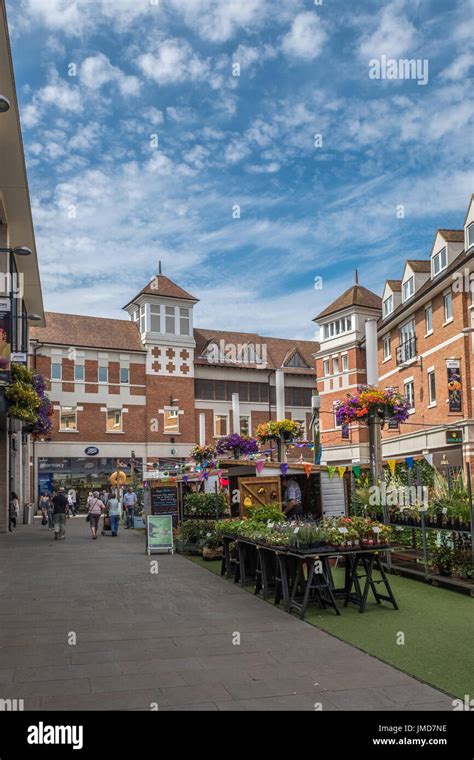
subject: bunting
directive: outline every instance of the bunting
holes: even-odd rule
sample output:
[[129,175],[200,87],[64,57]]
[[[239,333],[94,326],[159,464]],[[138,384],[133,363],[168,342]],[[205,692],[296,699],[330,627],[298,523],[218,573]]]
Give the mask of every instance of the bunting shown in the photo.
[[412,457],[406,457],[405,460],[406,464],[409,469],[412,469],[414,465],[414,458]]
[[360,477],[361,471],[361,466],[359,465],[353,465],[352,467],[352,471],[355,477],[358,478]]
[[336,469],[336,466],[328,465],[327,468],[328,475],[330,479],[333,479]]
[[288,468],[288,464],[286,463],[281,463],[280,466],[281,472],[284,478],[286,476]]
[[310,476],[311,471],[312,467],[312,464],[310,463],[304,462],[306,463],[303,463],[304,468],[307,478],[311,477]]
[[342,479],[347,468],[346,466],[338,466],[337,468],[339,475],[340,478]]
[[388,459],[387,462],[389,466],[392,476],[396,475],[395,474],[396,467],[397,461],[396,459]]
[[256,469],[258,474],[260,474],[261,473],[263,469],[265,464],[265,460],[260,460],[256,462]]
[[426,454],[425,453],[424,458],[432,468],[433,466],[433,454],[429,453],[431,454]]

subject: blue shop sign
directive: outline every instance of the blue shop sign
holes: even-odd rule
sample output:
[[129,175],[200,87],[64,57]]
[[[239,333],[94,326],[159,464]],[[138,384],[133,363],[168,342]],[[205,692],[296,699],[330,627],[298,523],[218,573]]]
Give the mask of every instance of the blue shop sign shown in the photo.
[[99,449],[97,447],[93,446],[88,446],[85,450],[85,454],[88,456],[94,456],[98,454],[99,453]]

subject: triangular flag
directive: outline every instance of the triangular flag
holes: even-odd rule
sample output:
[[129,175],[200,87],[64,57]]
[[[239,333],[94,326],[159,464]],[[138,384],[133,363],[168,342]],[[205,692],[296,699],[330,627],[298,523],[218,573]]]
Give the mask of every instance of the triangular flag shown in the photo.
[[304,468],[307,478],[311,477],[310,476],[311,471],[312,467],[312,464],[310,463],[304,462],[306,463],[303,463]]
[[338,466],[337,469],[338,469],[339,477],[342,479],[347,468],[345,467],[347,466]]
[[198,477],[199,481],[202,481],[204,477],[203,473],[201,472],[199,472]]
[[258,474],[260,474],[261,473],[263,469],[265,464],[265,460],[258,460],[260,461],[256,461],[256,469]]
[[188,475],[183,475],[183,482],[187,483],[188,481]]
[[433,454],[431,453],[429,454],[425,454],[424,457],[425,459],[432,468],[433,466]]
[[280,466],[281,472],[283,476],[287,476],[286,475],[288,468],[288,464],[286,463],[281,463]]
[[405,460],[406,463],[408,468],[411,469],[413,468],[414,462],[414,458],[412,457],[407,457]]
[[220,478],[220,483],[221,487],[225,487],[229,486],[229,480],[226,478]]
[[330,466],[329,464],[327,468],[329,477],[331,480],[334,476],[336,470],[336,466]]
[[209,477],[209,473],[206,471],[204,474],[204,479],[207,481]]
[[352,471],[355,477],[358,478],[360,477],[361,471],[361,466],[359,465],[353,465],[352,467]]
[[393,459],[388,459],[387,462],[389,466],[392,476],[396,475],[395,474],[397,460]]

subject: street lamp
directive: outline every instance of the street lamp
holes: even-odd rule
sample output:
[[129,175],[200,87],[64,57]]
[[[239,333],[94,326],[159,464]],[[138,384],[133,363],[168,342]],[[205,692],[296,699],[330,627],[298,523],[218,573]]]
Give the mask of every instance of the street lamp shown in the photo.
[[10,254],[23,256],[27,256],[32,255],[32,250],[25,246],[20,246],[12,248],[10,247],[0,246],[0,253]]
[[0,113],[4,113],[7,112],[10,108],[10,103],[8,99],[4,96],[0,94]]

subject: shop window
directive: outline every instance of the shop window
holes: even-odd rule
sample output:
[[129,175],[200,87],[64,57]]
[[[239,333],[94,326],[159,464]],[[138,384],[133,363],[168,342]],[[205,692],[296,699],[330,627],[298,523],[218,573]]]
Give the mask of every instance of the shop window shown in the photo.
[[452,319],[453,315],[452,308],[452,292],[450,291],[445,293],[443,297],[444,309],[444,321],[447,322]]
[[179,410],[177,409],[164,410],[164,433],[171,434],[179,434]]
[[129,368],[120,368],[120,383],[123,384],[129,384],[130,382],[130,373]]
[[76,382],[84,382],[85,376],[85,369],[84,365],[80,365],[76,364],[74,368],[74,378]]
[[101,384],[107,384],[108,382],[108,367],[98,367],[98,382]]
[[61,363],[52,363],[51,366],[51,379],[54,380],[61,380],[62,378],[62,367]]
[[122,410],[107,410],[107,432],[123,432],[123,427]]
[[77,419],[76,408],[67,406],[62,406],[60,410],[60,431],[64,431],[77,430]]
[[214,435],[217,437],[225,436],[228,435],[228,419],[227,415],[222,415],[216,414],[214,417]]
[[240,435],[245,436],[249,436],[250,434],[250,417],[247,415],[242,415],[244,416],[240,416]]

